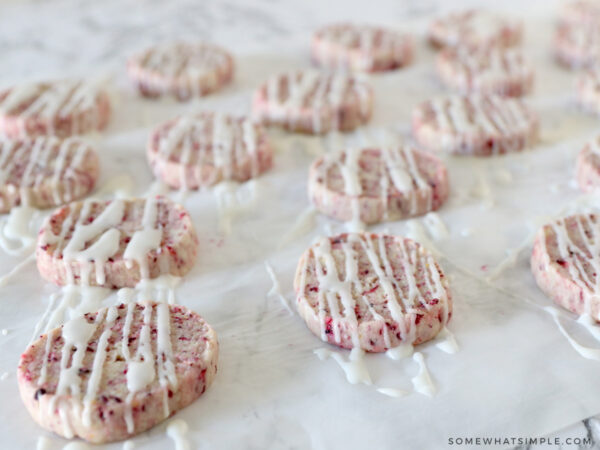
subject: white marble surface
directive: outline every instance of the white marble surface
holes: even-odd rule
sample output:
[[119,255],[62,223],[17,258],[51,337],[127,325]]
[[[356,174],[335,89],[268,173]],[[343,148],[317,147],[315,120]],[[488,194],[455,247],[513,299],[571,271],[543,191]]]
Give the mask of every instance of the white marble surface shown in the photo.
[[[37,79],[76,75],[106,74],[112,76],[117,86],[124,87],[123,64],[128,54],[151,43],[174,38],[194,38],[214,40],[241,53],[266,48],[280,48],[282,42],[297,36],[306,37],[318,24],[342,19],[378,22],[421,30],[431,15],[439,11],[480,3],[475,1],[445,2],[433,0],[384,0],[367,4],[357,1],[291,1],[258,0],[251,2],[241,0],[217,1],[184,1],[176,2],[128,0],[106,0],[95,2],[61,1],[0,2],[0,54],[2,58],[1,84],[28,79]],[[260,448],[267,442],[273,448],[282,448],[293,440],[299,449],[311,445],[308,437],[292,423],[278,422],[277,433],[269,433],[269,428],[278,421],[277,414],[256,422],[257,435],[269,436],[270,441],[248,436],[248,448]],[[590,419],[554,435],[567,448],[577,448],[565,445],[565,439],[575,437],[597,437],[599,428],[597,419]],[[551,7],[549,2],[538,0],[527,2],[508,1],[496,7],[521,12],[523,16]],[[150,108],[145,117],[150,122],[161,114]],[[109,167],[116,169],[129,159],[119,160],[118,155]],[[121,114],[140,114],[122,104]],[[247,98],[233,98],[232,102],[244,104]],[[120,145],[118,137],[110,141],[110,145]],[[138,141],[143,143],[145,130],[141,131]],[[439,446],[431,442],[424,445],[434,449]],[[119,123],[112,123],[112,130],[119,130]],[[259,380],[260,373],[252,373]],[[257,59],[252,64],[261,64]],[[219,106],[215,100],[212,105]]]

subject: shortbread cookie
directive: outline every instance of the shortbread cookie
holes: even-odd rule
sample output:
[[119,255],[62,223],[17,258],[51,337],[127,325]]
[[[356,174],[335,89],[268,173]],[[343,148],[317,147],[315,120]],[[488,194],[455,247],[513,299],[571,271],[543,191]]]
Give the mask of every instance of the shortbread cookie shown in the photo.
[[575,26],[559,26],[556,31],[554,39],[554,51],[556,59],[560,64],[566,67],[570,68],[593,67],[600,59],[600,28],[594,24],[589,25]]
[[218,344],[215,332],[199,315],[181,306],[151,302],[119,304],[80,316],[41,336],[28,347],[21,357],[18,369],[18,381],[21,397],[31,416],[41,427],[67,438],[78,437],[94,443],[102,443],[126,439],[147,430],[171,416],[197,399],[211,385],[217,370]]
[[598,278],[600,271],[600,222],[596,214],[586,214],[570,216],[550,223],[542,227],[536,237],[531,258],[531,269],[538,285],[543,292],[557,304],[577,314],[588,313],[595,321],[600,321],[600,296]]
[[10,138],[17,138],[34,137],[44,135],[52,135],[63,138],[68,136],[87,133],[104,129],[108,122],[110,115],[110,107],[109,96],[98,81],[61,80],[50,82],[35,82],[19,84],[0,91],[0,133]]
[[124,200],[116,199],[108,201],[89,199],[67,205],[57,210],[45,220],[38,236],[36,255],[38,269],[43,278],[59,285],[74,284],[100,286],[111,288],[134,287],[141,279],[154,278],[166,274],[182,276],[190,270],[196,260],[198,240],[189,215],[184,208],[163,197],[158,196],[147,199]]
[[380,27],[342,23],[325,26],[319,30],[313,35],[311,49],[312,59],[314,63],[320,66],[332,69],[346,69],[369,72],[374,72],[392,70],[406,66],[412,61],[414,44],[412,38],[408,35]]
[[243,182],[256,177],[272,166],[273,151],[267,136],[262,127],[254,124],[247,118],[234,117],[217,113],[202,113],[194,115],[183,116],[158,126],[152,134],[148,144],[147,155],[154,174],[172,188],[197,189],[201,187],[210,186],[224,180]]
[[438,158],[428,153],[417,151],[410,147],[401,145],[388,148],[348,149],[336,155],[329,155],[318,158],[311,166],[308,185],[310,199],[319,211],[336,219],[344,221],[358,220],[368,225],[388,220],[397,220],[420,215],[439,208],[448,196],[449,188],[446,168]]
[[69,138],[62,140],[51,136],[22,140],[0,139],[0,213],[5,213],[15,206],[25,205],[38,208],[54,207],[83,197],[93,189],[99,174],[99,163],[97,155],[91,146],[76,138]]
[[581,189],[587,192],[592,192],[598,190],[600,187],[600,138],[599,136],[585,145],[578,155],[576,167],[576,178]]
[[182,101],[188,100],[193,97],[203,96],[218,90],[232,80],[234,69],[233,57],[225,50],[212,44],[203,43],[176,42],[154,46],[130,58],[127,65],[128,75],[141,94],[147,97],[157,97],[163,95],[171,95]]
[[559,24],[577,27],[580,26],[588,26],[591,24],[600,24],[600,1],[596,0],[576,0],[574,1],[570,1],[562,5],[562,7],[558,17]]
[[520,51],[515,49],[494,48],[490,49],[484,48],[471,49],[467,48],[448,48],[441,51],[437,56],[436,65],[438,76],[446,86],[463,93],[496,94],[506,96],[523,96],[530,92],[533,86],[534,78],[534,69],[525,59]]
[[495,46],[506,47],[515,46],[521,42],[523,31],[522,23],[518,20],[487,11],[475,10],[468,10],[460,12],[451,13],[432,22],[429,28],[429,40],[435,47],[466,47],[470,48]]
[[487,156],[521,151],[537,142],[539,131],[539,122],[537,116],[518,99],[501,97],[493,95],[471,95],[469,96],[453,96],[433,99],[417,106],[413,111],[412,124],[414,138],[424,148],[433,151],[441,151],[459,155]]
[[433,339],[450,319],[452,311],[452,301],[447,279],[430,253],[416,242],[401,237],[379,234],[356,234],[352,233],[322,238],[302,255],[297,268],[294,284],[297,300],[296,304],[299,314],[306,322],[310,330],[324,341],[345,348],[359,348],[372,352],[382,352],[401,344],[416,345]]
[[373,95],[371,87],[365,82],[345,74],[329,74],[312,71],[305,71],[280,74],[272,77],[255,92],[253,103],[253,117],[265,124],[280,126],[291,131],[320,134],[336,130],[343,131],[350,131],[368,122],[371,118],[373,103]]

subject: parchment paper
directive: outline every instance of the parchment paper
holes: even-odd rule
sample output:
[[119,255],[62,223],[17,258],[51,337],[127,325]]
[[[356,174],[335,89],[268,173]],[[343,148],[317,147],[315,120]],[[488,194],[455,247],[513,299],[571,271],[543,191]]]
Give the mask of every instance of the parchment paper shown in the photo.
[[[600,384],[596,381],[600,363],[581,358],[559,332],[550,316],[525,298],[545,307],[551,304],[537,289],[528,268],[530,248],[528,237],[546,217],[590,207],[590,202],[574,202],[581,196],[573,182],[575,157],[584,142],[598,129],[598,120],[579,111],[574,102],[573,74],[555,66],[549,54],[551,20],[528,18],[525,53],[532,58],[537,70],[535,94],[526,100],[541,114],[542,143],[527,153],[489,159],[447,158],[452,194],[438,214],[449,231],[447,236],[432,236],[422,221],[386,223],[370,229],[427,239],[440,252],[439,263],[450,277],[456,305],[450,327],[461,349],[452,356],[429,344],[419,346],[438,391],[433,399],[414,393],[399,399],[389,398],[364,385],[349,385],[334,360],[319,361],[312,351],[323,346],[298,316],[290,314],[277,296],[267,296],[273,284],[264,267],[268,260],[288,301],[293,301],[292,282],[296,262],[303,250],[321,234],[344,231],[344,225],[307,211],[306,170],[315,155],[332,149],[340,139],[297,136],[274,130],[271,134],[276,150],[275,167],[252,185],[239,188],[239,196],[249,201],[231,219],[231,232],[225,235],[214,192],[194,192],[182,200],[192,216],[200,239],[200,256],[192,271],[177,289],[178,302],[200,313],[216,328],[220,342],[219,372],[214,384],[198,401],[176,415],[188,422],[191,446],[210,449],[351,448],[441,448],[453,437],[538,437],[600,412]],[[113,72],[112,87],[116,100],[114,116],[107,133],[91,138],[101,154],[102,183],[123,173],[134,179],[133,194],[143,195],[154,180],[145,160],[144,145],[153,125],[180,113],[212,108],[233,113],[247,113],[253,88],[273,71],[308,66],[308,33],[262,50],[238,54],[236,82],[219,94],[186,104],[141,100],[129,89],[122,70]],[[43,432],[28,415],[18,396],[15,373],[19,355],[25,348],[56,287],[43,283],[32,262],[1,290],[0,327],[8,332],[0,337],[0,373],[9,373],[0,384],[0,447],[33,449],[39,436],[50,436],[50,448],[60,448],[67,442]],[[420,43],[415,64],[404,70],[370,77],[376,96],[375,116],[369,127],[342,139],[349,144],[376,142],[382,128],[409,139],[410,112],[415,103],[444,92],[433,73],[433,52]],[[393,361],[382,355],[369,355],[366,360],[376,385],[412,390],[411,379],[419,367],[411,360]],[[134,439],[136,448],[161,449],[173,446],[162,425]],[[491,285],[482,280],[516,248],[523,249]],[[24,258],[1,254],[0,275]],[[586,343],[592,343],[565,312],[564,324]],[[116,302],[115,294],[104,303]]]

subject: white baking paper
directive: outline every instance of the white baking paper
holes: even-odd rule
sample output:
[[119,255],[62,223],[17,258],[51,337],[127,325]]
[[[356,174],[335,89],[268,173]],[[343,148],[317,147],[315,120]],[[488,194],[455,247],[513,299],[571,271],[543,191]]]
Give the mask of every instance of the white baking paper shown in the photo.
[[[583,359],[562,336],[551,317],[539,307],[552,304],[536,288],[528,266],[532,232],[547,218],[592,207],[594,201],[577,201],[581,196],[573,181],[575,158],[583,143],[599,130],[598,119],[582,113],[574,103],[574,74],[556,66],[550,56],[552,23],[547,15],[527,18],[526,54],[535,62],[537,76],[535,93],[527,100],[541,115],[542,143],[527,153],[487,159],[444,157],[449,170],[452,196],[438,213],[448,233],[430,233],[423,220],[387,223],[371,229],[415,237],[440,253],[439,262],[450,278],[455,304],[450,329],[459,344],[458,354],[447,354],[431,343],[419,346],[438,392],[432,399],[413,392],[411,379],[419,369],[412,359],[394,361],[378,354],[365,357],[375,386],[349,385],[335,360],[320,361],[312,352],[324,346],[285,305],[283,299],[293,304],[292,280],[298,256],[320,235],[344,231],[344,225],[311,212],[306,192],[307,168],[314,157],[341,145],[378,143],[382,128],[410,141],[410,111],[416,103],[445,92],[434,76],[432,51],[419,42],[415,64],[402,71],[368,77],[376,90],[375,116],[367,128],[344,137],[333,136],[322,138],[292,135],[274,129],[271,134],[276,151],[274,170],[236,190],[241,207],[234,211],[220,211],[214,191],[190,193],[182,201],[191,214],[201,242],[197,264],[176,290],[178,302],[200,313],[217,331],[220,343],[219,372],[213,386],[198,401],[176,415],[188,423],[191,448],[216,449],[442,448],[457,437],[538,437],[600,412],[599,362]],[[212,109],[239,114],[248,113],[252,89],[274,71],[308,66],[308,32],[293,39],[238,54],[236,81],[221,93],[190,103],[142,100],[129,88],[123,70],[124,57],[144,40],[138,36],[112,46],[103,41],[91,50],[87,70],[80,57],[77,73],[109,73],[115,98],[114,116],[106,133],[90,138],[100,152],[102,167],[100,186],[117,176],[133,179],[132,194],[143,195],[154,181],[145,159],[145,142],[153,125],[183,112]],[[62,448],[67,442],[44,431],[31,420],[18,396],[15,367],[52,295],[60,290],[42,281],[33,262],[15,275],[0,292],[0,355],[0,448],[34,448],[41,435],[50,449]],[[162,424],[132,440],[137,448],[162,449],[174,446]],[[561,319],[574,336],[589,345],[595,344],[567,312]],[[29,56],[25,51],[14,71],[7,65],[5,82],[23,77]],[[0,274],[6,273],[26,257],[1,254]],[[404,398],[393,398],[377,393],[376,386],[410,391]],[[67,66],[27,75],[32,78],[52,74],[69,75]],[[275,290],[264,262],[270,265],[281,290]],[[92,43],[94,27],[77,29]],[[154,34],[146,44],[169,36],[161,31]],[[423,31],[426,18],[408,25]],[[503,262],[507,269],[499,273],[494,269]],[[103,304],[117,301],[115,294]],[[105,448],[122,448],[120,443]],[[91,64],[97,56],[99,67]]]

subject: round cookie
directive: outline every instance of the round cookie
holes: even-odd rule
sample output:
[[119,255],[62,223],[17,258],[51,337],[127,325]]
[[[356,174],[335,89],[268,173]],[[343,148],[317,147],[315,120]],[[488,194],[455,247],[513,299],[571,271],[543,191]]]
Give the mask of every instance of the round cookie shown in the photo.
[[591,24],[596,24],[600,23],[600,2],[597,0],[574,0],[566,3],[562,5],[558,18],[559,24],[577,27],[580,26],[587,26]]
[[519,44],[522,39],[523,27],[520,21],[487,11],[479,10],[468,10],[460,12],[454,12],[433,21],[430,25],[428,33],[430,43],[436,47],[466,47],[470,48],[498,46],[503,47],[511,47]]
[[493,94],[516,97],[528,94],[532,90],[534,79],[534,69],[524,58],[521,52],[515,49],[493,48],[476,49],[462,48],[446,48],[437,55],[436,66],[438,76],[445,85],[461,93],[470,93]]
[[575,26],[558,26],[554,38],[554,51],[555,57],[558,63],[565,67],[570,68],[592,67],[596,64],[600,57],[600,29],[594,24],[589,25]]
[[577,97],[578,102],[585,110],[596,114],[600,114],[600,67],[596,66],[585,71],[578,77],[576,85]]
[[437,98],[422,103],[413,110],[412,121],[413,135],[421,147],[433,151],[441,151],[458,155],[486,156],[521,151],[537,142],[539,131],[539,122],[537,116],[518,99],[501,97],[493,95],[482,95],[474,94],[469,96],[453,96]]
[[598,287],[598,274],[600,274],[600,222],[596,214],[584,214],[566,217],[545,225],[540,230],[536,236],[531,257],[531,270],[540,289],[557,304],[577,314],[589,314],[595,321],[600,321],[600,293]]
[[439,208],[448,196],[449,188],[446,168],[438,158],[428,153],[418,151],[405,145],[389,148],[374,148],[360,149],[350,148],[338,154],[320,157],[312,164],[309,174],[309,197],[319,211],[338,220],[347,221],[352,220],[370,224],[391,220],[397,220],[420,215]]
[[359,348],[372,352],[382,352],[402,344],[415,345],[431,340],[439,333],[450,319],[452,312],[452,301],[447,279],[429,252],[412,240],[390,235],[363,233],[352,233],[329,237],[323,237],[303,254],[299,262],[294,281],[298,311],[310,330],[324,341],[345,348]]
[[54,207],[83,197],[93,189],[99,174],[99,163],[97,154],[91,146],[76,138],[68,138],[63,140],[50,136],[31,139],[15,140],[0,138],[0,213],[9,212],[13,207],[23,205],[39,208]]
[[600,138],[599,136],[585,145],[578,155],[576,166],[576,178],[581,189],[586,192],[595,192],[600,186]]
[[325,73],[313,71],[302,71],[274,75],[257,89],[254,95],[252,107],[253,117],[264,124],[280,126],[291,131],[315,134],[321,134],[336,130],[343,131],[350,131],[368,122],[371,118],[373,105],[373,92],[369,85],[355,77],[341,73]]
[[234,67],[233,58],[230,53],[218,46],[206,43],[175,42],[153,46],[133,56],[128,60],[127,69],[129,77],[142,95],[148,97],[158,97],[162,95],[171,95],[181,101],[189,100],[193,97],[200,97],[216,91],[233,79]]
[[73,284],[99,286],[111,288],[133,287],[142,279],[154,278],[167,274],[182,276],[190,270],[197,256],[198,240],[190,216],[184,208],[161,196],[151,198],[127,200],[117,199],[108,201],[89,199],[67,205],[57,210],[44,221],[38,236],[36,252],[38,270],[44,279],[59,285]]
[[391,30],[375,26],[341,23],[326,26],[315,32],[312,39],[311,52],[313,62],[322,67],[333,69],[346,69],[358,71],[374,72],[393,70],[409,65],[413,58],[414,44],[410,36]]
[[122,440],[146,431],[196,400],[212,383],[217,371],[218,344],[215,332],[199,315],[181,306],[152,302],[119,304],[77,317],[37,338],[22,354],[17,372],[19,389],[22,400],[32,417],[41,427],[67,438],[79,437],[95,444]]
[[10,138],[19,138],[34,137],[44,135],[52,135],[62,138],[74,135],[83,134],[104,129],[108,122],[110,115],[110,105],[108,93],[103,90],[98,82],[94,82],[78,80],[61,80],[50,82],[35,82],[19,84],[0,91],[0,133]]
[[262,127],[255,125],[247,118],[234,117],[216,113],[201,113],[194,115],[183,116],[158,126],[151,135],[147,149],[147,157],[154,174],[172,188],[197,189],[215,184],[223,180],[231,180],[241,182],[254,178],[269,169],[272,165],[273,151],[267,136]]

